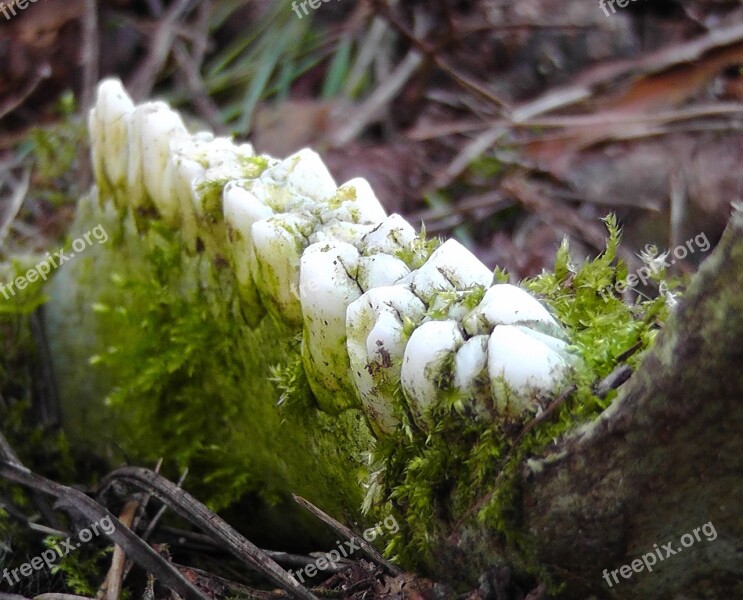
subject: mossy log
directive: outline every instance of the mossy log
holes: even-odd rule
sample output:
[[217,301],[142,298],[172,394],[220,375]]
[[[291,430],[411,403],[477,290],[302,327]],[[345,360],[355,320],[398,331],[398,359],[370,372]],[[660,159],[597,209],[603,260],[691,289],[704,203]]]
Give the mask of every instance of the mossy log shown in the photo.
[[[337,188],[317,156],[305,151],[283,161],[253,155],[251,147],[202,134],[190,136],[172,111],[160,102],[135,108],[117,83],[104,84],[90,122],[97,186],[81,202],[70,236],[79,240],[96,226],[107,232],[106,241],[90,245],[63,266],[48,287],[47,321],[67,430],[75,446],[117,462],[124,456],[147,462],[163,456],[201,478],[191,489],[218,509],[251,494],[270,504],[299,493],[345,523],[371,523],[393,512],[402,525],[396,536],[384,540],[387,552],[405,565],[462,585],[471,585],[488,567],[510,565],[523,576],[543,578],[568,597],[671,598],[685,590],[701,590],[714,599],[739,589],[742,520],[735,515],[739,440],[741,376],[743,221],[739,214],[649,353],[630,359],[637,372],[620,392],[598,397],[593,387],[631,347],[650,348],[667,307],[663,298],[632,307],[598,292],[626,271],[612,262],[618,240],[613,226],[605,255],[578,270],[570,266],[563,247],[555,271],[527,284],[550,310],[522,288],[505,284],[452,240],[437,248],[396,215],[387,217],[366,183],[358,180]],[[697,545],[610,588],[601,575],[706,522],[714,523],[719,539]],[[270,525],[277,529],[295,522],[276,518]]]

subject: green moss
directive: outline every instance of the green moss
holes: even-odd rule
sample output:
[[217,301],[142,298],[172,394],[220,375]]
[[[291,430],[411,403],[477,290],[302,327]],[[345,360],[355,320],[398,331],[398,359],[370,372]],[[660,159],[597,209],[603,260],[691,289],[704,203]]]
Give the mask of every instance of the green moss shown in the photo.
[[428,239],[426,233],[424,226],[414,242],[407,247],[402,249],[395,253],[395,256],[401,260],[412,270],[419,269],[428,259],[431,255],[441,244],[441,240],[434,238]]
[[[363,492],[357,481],[367,477],[362,455],[373,442],[362,412],[348,409],[335,417],[319,410],[298,362],[298,328],[287,325],[283,320],[266,315],[253,327],[244,321],[230,269],[215,269],[205,254],[188,255],[180,235],[153,221],[145,233],[135,233],[130,225],[124,228],[127,233],[116,243],[92,248],[55,284],[55,292],[61,293],[67,279],[86,285],[85,328],[94,334],[55,351],[70,356],[93,355],[85,378],[91,392],[82,403],[69,392],[65,394],[67,425],[77,445],[104,455],[122,455],[141,464],[153,464],[160,456],[166,459],[165,472],[174,478],[186,466],[191,470],[191,490],[215,508],[227,506],[250,492],[270,504],[292,492],[302,495],[331,513],[350,520],[358,519]],[[110,272],[110,283],[98,287],[94,273]],[[55,323],[68,326],[66,317],[57,315]],[[69,332],[56,334],[57,340],[75,336]],[[104,215],[85,215],[85,219],[102,220]],[[89,202],[80,214],[94,206]]]
[[[485,422],[467,414],[467,401],[454,395],[433,410],[431,431],[423,432],[403,414],[403,427],[376,445],[372,470],[374,474],[366,506],[383,506],[380,512],[393,511],[403,525],[388,549],[405,562],[424,571],[433,569],[436,548],[430,544],[453,523],[474,519],[494,537],[503,539],[508,560],[523,571],[537,573],[528,539],[519,528],[519,468],[525,459],[542,451],[577,424],[593,419],[610,404],[617,392],[600,399],[594,392],[594,385],[607,375],[628,355],[629,364],[636,364],[641,352],[650,345],[668,312],[663,298],[641,301],[631,307],[615,297],[604,298],[598,291],[627,276],[627,268],[615,258],[621,235],[614,218],[610,217],[605,220],[609,233],[606,249],[602,255],[576,269],[569,264],[569,249],[566,241],[559,249],[555,273],[546,273],[522,283],[542,299],[565,326],[574,351],[581,359],[569,382],[575,389],[551,418],[544,421],[522,434],[527,423],[516,421]],[[504,280],[504,274],[496,272],[496,280]],[[445,389],[449,381],[441,381]]]

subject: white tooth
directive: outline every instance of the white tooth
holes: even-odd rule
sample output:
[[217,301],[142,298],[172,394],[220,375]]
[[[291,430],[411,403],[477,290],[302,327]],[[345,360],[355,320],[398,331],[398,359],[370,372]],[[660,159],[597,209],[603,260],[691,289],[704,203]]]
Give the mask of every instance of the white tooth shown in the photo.
[[229,244],[237,282],[243,301],[248,305],[247,310],[259,306],[258,294],[253,279],[250,266],[252,249],[251,236],[251,227],[256,222],[270,217],[274,214],[272,210],[257,199],[255,195],[241,186],[247,182],[241,181],[232,181],[225,186],[223,193],[223,212],[228,231]]
[[[498,412],[514,417],[519,416],[523,411],[532,409],[534,405],[534,395],[550,393],[559,385],[570,368],[563,354],[554,350],[528,329],[509,325],[497,325],[493,331],[488,342],[488,371],[490,378],[495,406]],[[500,384],[501,377],[509,389],[503,390]]]
[[356,246],[363,236],[369,232],[372,226],[340,221],[335,219],[322,225],[310,236],[310,243],[326,241],[341,241],[352,244]]
[[100,134],[104,142],[99,150],[108,179],[112,186],[116,188],[123,187],[126,182],[128,163],[128,152],[130,120],[135,109],[133,102],[124,89],[120,81],[112,79],[107,79],[98,87],[97,118]]
[[394,407],[394,393],[400,381],[401,363],[407,339],[404,333],[403,316],[417,324],[424,316],[425,306],[414,294],[402,286],[391,286],[371,289],[349,305],[346,316],[347,346],[352,376],[367,415],[380,431],[388,433],[394,430],[398,423]]
[[386,212],[377,198],[368,182],[362,178],[356,178],[342,185],[332,196],[318,206],[321,210],[320,219],[324,222],[333,219],[363,224],[378,225],[387,217]]
[[359,263],[358,282],[362,289],[367,290],[374,288],[393,285],[407,275],[410,271],[407,265],[401,260],[390,255],[384,254],[377,254],[369,256],[361,256]]
[[346,345],[346,312],[349,305],[362,294],[356,280],[359,254],[354,246],[341,242],[318,242],[308,247],[301,258],[299,292],[303,315],[305,333],[302,346],[303,360],[310,384],[322,409],[332,413],[353,404],[353,392],[349,377],[349,360]]
[[[203,178],[204,170],[203,165],[189,157],[185,152],[177,151],[172,158],[174,169],[173,175],[174,181],[174,191],[180,203],[181,223],[181,229],[188,246],[192,249],[198,235],[198,225],[194,207],[196,195],[194,188],[195,182]],[[188,150],[184,146],[183,150]]]
[[465,342],[457,352],[454,365],[454,386],[464,394],[471,395],[478,395],[480,391],[478,388],[483,375],[486,374],[487,360],[487,351],[489,336],[485,335],[479,335],[471,338]]
[[137,107],[132,115],[128,139],[128,149],[129,155],[127,177],[127,184],[128,190],[127,197],[131,206],[135,208],[147,205],[147,199],[144,178],[144,163],[143,140],[146,134],[147,116],[158,109],[158,103],[147,103]]
[[163,174],[167,167],[171,153],[171,145],[178,141],[186,138],[188,134],[179,115],[163,103],[153,103],[150,112],[144,113],[141,118],[141,140],[143,177],[146,190],[159,212],[166,222],[173,224],[178,221],[180,214],[180,203],[177,195],[162,185]]
[[382,221],[382,222],[363,238],[359,246],[360,251],[364,254],[371,254],[380,253],[393,255],[398,252],[407,248],[416,240],[417,236],[415,230],[404,218],[397,214],[392,214]]
[[302,310],[298,296],[300,259],[306,246],[305,232],[312,227],[312,221],[299,215],[283,214],[256,222],[251,226],[250,239],[253,254],[249,258],[253,281],[261,296],[264,304],[269,311],[279,315],[292,325],[302,324]]
[[309,149],[305,148],[266,170],[263,175],[284,184],[296,193],[309,197],[315,200],[322,200],[330,197],[335,193],[337,186],[332,176],[318,154]]
[[560,327],[544,306],[526,291],[516,286],[508,284],[496,284],[489,288],[478,306],[469,313],[463,321],[463,326],[469,335],[485,334],[491,331],[494,326],[499,325],[525,324],[531,326],[536,325],[543,328],[545,332],[554,335],[560,335]]
[[450,239],[439,247],[430,257],[423,266],[412,274],[410,278],[412,289],[418,296],[426,302],[432,302],[437,291],[467,290],[477,285],[488,287],[492,283],[493,273],[469,251],[456,240]]
[[454,354],[464,342],[457,321],[429,321],[419,326],[412,334],[405,349],[401,373],[401,382],[412,413],[418,423],[430,424],[430,410],[448,386],[453,374]]

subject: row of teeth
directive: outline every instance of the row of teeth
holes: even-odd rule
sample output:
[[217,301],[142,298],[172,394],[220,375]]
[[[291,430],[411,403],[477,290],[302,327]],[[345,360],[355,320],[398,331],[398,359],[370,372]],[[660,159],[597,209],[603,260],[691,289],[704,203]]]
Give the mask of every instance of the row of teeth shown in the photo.
[[360,403],[378,434],[390,432],[399,425],[402,410],[407,410],[419,427],[430,429],[435,409],[450,400],[476,418],[516,417],[534,408],[536,397],[556,391],[573,363],[560,326],[542,304],[518,286],[493,283],[493,273],[455,239],[441,244],[420,267],[415,269],[422,245],[412,226],[397,214],[387,216],[366,180],[356,179],[338,187],[317,153],[305,149],[284,160],[255,155],[252,146],[202,133],[190,135],[178,114],[161,101],[135,106],[117,80],[101,82],[90,122],[94,168],[102,200],[111,198],[118,208],[139,216],[155,209],[165,223],[182,231],[187,248],[196,248],[199,239],[209,252],[227,258],[234,272],[246,316],[270,313],[303,332],[302,357],[310,384],[321,408],[334,413]]

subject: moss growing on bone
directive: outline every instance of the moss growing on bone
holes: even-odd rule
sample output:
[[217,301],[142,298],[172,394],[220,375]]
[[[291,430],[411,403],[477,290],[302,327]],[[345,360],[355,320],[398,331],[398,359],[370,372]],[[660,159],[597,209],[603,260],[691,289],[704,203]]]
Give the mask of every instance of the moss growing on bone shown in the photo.
[[[145,233],[136,233],[132,225],[123,227],[127,233],[114,245],[96,246],[70,266],[69,278],[90,283],[96,281],[90,270],[94,264],[98,274],[114,268],[111,285],[86,290],[87,306],[95,305],[92,345],[94,369],[87,377],[109,396],[105,408],[88,399],[88,413],[70,413],[76,422],[68,423],[79,443],[109,454],[116,451],[141,464],[152,464],[161,456],[166,458],[166,473],[173,478],[186,466],[192,473],[190,489],[213,507],[224,507],[250,492],[272,505],[291,491],[300,494],[329,512],[349,521],[358,520],[363,493],[357,481],[368,476],[362,455],[374,441],[360,411],[350,409],[334,417],[318,410],[299,365],[298,330],[267,314],[251,327],[243,319],[230,269],[215,269],[207,254],[188,255],[180,234],[153,220]],[[94,202],[81,207],[84,222],[103,219]],[[101,426],[92,425],[102,414],[107,421]],[[81,352],[79,347],[57,350]]]
[[428,238],[424,226],[419,235],[408,246],[397,251],[394,255],[405,263],[412,271],[421,268],[431,255],[441,244],[441,240],[437,238]]
[[[506,540],[510,562],[525,571],[535,574],[529,538],[519,533],[519,514],[513,509],[519,505],[518,469],[525,459],[544,451],[557,439],[578,424],[593,419],[610,404],[616,392],[599,399],[593,387],[617,366],[620,359],[629,354],[628,363],[635,365],[644,349],[649,347],[669,312],[663,297],[628,305],[616,297],[603,298],[599,292],[607,286],[627,276],[627,267],[615,256],[621,237],[615,218],[606,218],[608,236],[606,248],[601,256],[576,268],[569,264],[569,248],[566,241],[560,248],[554,273],[546,273],[522,283],[541,298],[565,327],[574,352],[582,359],[569,381],[576,387],[552,417],[521,434],[532,415],[526,415],[522,421],[488,421],[475,419],[462,410],[462,399],[452,398],[441,402],[432,410],[431,429],[425,433],[403,415],[403,425],[386,439],[380,440],[373,454],[369,504],[377,503],[398,516],[402,526],[389,547],[390,553],[425,571],[435,550],[430,544],[443,524],[463,519],[475,505],[474,519]],[[505,275],[496,272],[496,280],[502,282]],[[541,399],[543,406],[556,399]]]

